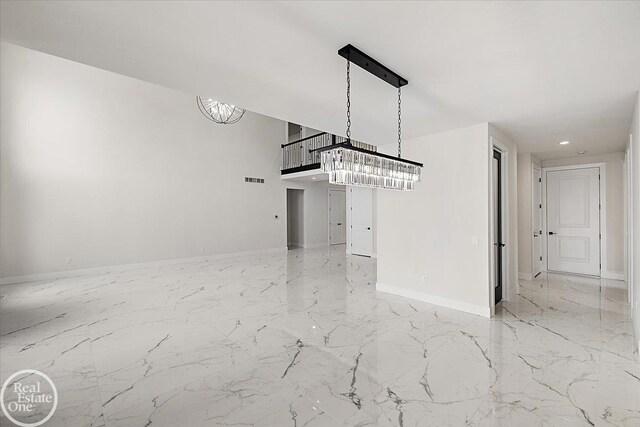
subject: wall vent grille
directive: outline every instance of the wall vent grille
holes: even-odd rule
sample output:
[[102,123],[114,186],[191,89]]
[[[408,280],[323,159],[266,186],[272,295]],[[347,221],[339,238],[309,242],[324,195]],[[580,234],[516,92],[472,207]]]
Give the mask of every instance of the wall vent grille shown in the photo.
[[245,177],[244,180],[248,183],[253,183],[264,184],[264,180],[263,178],[259,178]]

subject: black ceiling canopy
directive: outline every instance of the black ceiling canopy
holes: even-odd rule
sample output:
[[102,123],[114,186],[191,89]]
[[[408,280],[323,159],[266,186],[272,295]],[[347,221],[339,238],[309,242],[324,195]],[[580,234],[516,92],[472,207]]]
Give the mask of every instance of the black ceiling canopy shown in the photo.
[[350,44],[348,44],[339,50],[338,54],[351,62],[355,64],[379,78],[397,88],[401,87],[408,84],[408,80],[399,75],[376,60]]

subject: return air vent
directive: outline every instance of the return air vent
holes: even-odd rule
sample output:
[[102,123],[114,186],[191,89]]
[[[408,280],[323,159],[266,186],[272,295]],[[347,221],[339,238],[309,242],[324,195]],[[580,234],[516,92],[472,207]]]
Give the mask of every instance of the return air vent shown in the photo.
[[260,178],[256,178],[246,177],[244,178],[245,182],[252,183],[264,184],[264,179]]

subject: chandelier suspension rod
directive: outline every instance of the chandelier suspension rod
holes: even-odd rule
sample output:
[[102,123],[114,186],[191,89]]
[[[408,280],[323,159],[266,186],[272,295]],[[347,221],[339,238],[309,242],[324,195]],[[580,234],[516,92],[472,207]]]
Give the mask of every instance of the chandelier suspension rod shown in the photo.
[[408,84],[408,80],[398,74],[382,64],[375,59],[361,51],[352,45],[348,44],[339,50],[338,54],[346,59],[347,63],[346,75],[347,81],[347,127],[346,132],[347,142],[351,143],[350,83],[350,66],[351,62],[398,89],[398,158],[401,158],[401,87]]
[[347,126],[346,133],[347,141],[350,142],[351,140],[351,125],[350,102],[350,60],[347,58],[346,80],[347,78],[347,123],[346,121]]
[[398,90],[398,158],[401,158],[401,87],[399,87]]

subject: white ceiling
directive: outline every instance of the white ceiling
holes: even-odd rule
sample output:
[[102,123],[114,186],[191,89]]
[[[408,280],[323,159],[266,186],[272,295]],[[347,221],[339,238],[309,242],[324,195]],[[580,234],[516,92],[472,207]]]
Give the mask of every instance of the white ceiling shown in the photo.
[[[344,2],[113,2],[2,1],[0,31],[3,40],[190,93],[214,97],[260,113],[343,135],[345,116],[345,61],[337,55],[337,49],[350,42],[407,78],[410,82],[403,92],[403,136],[408,138],[488,121],[496,125],[516,141],[521,152],[535,152],[542,158],[572,156],[582,149],[592,154],[622,150],[627,140],[636,91],[640,88],[640,2]],[[396,138],[396,93],[394,88],[355,67],[352,72],[352,113],[354,138],[376,144],[387,144]],[[568,138],[573,144],[561,147],[555,143]]]

